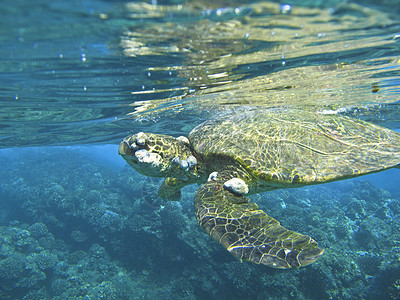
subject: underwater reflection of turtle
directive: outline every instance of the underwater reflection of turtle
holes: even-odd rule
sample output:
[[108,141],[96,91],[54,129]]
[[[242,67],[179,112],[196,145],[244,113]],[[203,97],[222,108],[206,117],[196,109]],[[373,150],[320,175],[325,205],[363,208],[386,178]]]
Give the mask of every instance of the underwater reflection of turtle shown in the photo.
[[363,121],[335,114],[328,114],[294,110],[250,110],[249,111],[210,120],[196,127],[187,138],[141,132],[127,137],[120,144],[119,153],[135,170],[149,177],[167,177],[159,190],[159,197],[174,200],[180,200],[180,190],[183,186],[194,183],[201,184],[195,195],[195,211],[197,220],[203,229],[237,258],[276,268],[290,268],[308,265],[319,259],[324,252],[311,237],[286,229],[277,221],[258,208],[257,204],[250,202],[246,195],[284,188],[290,188],[345,179],[380,171],[394,167],[400,167],[400,133]]

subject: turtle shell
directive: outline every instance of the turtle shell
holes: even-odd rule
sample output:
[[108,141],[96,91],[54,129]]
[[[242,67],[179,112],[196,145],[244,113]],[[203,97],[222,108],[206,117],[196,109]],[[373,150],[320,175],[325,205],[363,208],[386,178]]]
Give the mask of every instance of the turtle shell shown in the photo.
[[189,135],[189,139],[196,152],[203,157],[205,162],[222,161],[229,165],[229,161],[239,163],[246,168],[255,179],[262,182],[275,183],[279,186],[287,184],[304,184],[319,183],[347,178],[379,171],[396,166],[400,164],[400,134],[392,130],[360,120],[350,118],[336,114],[327,114],[295,110],[254,110],[216,118],[205,122],[194,129]]

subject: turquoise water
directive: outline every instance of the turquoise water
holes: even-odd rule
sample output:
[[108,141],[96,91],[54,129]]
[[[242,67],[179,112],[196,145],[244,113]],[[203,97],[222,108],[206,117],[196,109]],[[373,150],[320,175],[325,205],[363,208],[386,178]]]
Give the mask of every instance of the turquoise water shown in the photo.
[[155,196],[161,180],[146,178],[133,170],[117,155],[118,143],[128,134],[141,131],[186,136],[195,126],[208,119],[257,108],[293,107],[320,112],[338,113],[361,119],[399,131],[400,59],[400,5],[395,1],[366,1],[342,3],[331,1],[292,3],[288,12],[277,2],[204,1],[162,1],[138,2],[116,1],[6,1],[0,7],[0,107],[0,299],[378,299],[400,299],[400,207],[399,170],[395,169],[359,178],[316,186],[270,192],[252,196],[262,209],[289,228],[313,236],[326,251],[322,258],[310,266],[293,270],[280,270],[238,261],[202,231],[194,217],[193,200],[197,185],[185,187],[180,202],[168,202]]

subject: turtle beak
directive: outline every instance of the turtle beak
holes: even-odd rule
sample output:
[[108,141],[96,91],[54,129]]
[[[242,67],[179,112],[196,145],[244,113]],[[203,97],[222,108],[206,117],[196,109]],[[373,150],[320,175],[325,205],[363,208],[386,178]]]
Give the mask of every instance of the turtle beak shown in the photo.
[[129,138],[125,138],[120,144],[119,146],[118,153],[120,155],[130,155],[134,154],[131,152],[133,152],[127,140]]
[[132,141],[136,140],[135,139],[135,136],[129,136],[125,138],[121,141],[121,142],[118,149],[118,154],[120,155],[130,164],[132,163],[137,164],[137,160],[135,156],[135,152],[136,150],[131,147]]

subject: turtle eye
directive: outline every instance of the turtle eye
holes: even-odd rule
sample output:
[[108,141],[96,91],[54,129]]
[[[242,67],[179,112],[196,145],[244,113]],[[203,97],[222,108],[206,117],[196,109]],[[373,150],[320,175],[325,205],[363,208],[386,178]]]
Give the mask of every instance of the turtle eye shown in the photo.
[[119,155],[127,155],[131,156],[134,153],[136,149],[135,150],[132,146],[133,143],[130,143],[129,139],[125,139],[120,143],[118,151]]

